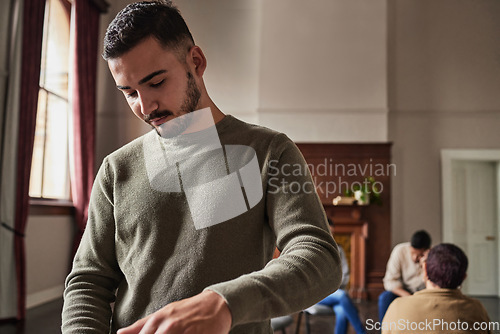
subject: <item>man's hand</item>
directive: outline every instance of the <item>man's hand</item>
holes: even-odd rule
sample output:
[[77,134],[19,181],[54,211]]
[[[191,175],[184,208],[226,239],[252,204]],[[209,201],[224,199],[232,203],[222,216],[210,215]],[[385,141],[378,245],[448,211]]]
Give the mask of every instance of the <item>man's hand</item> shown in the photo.
[[423,254],[419,261],[421,266],[426,262],[430,249],[427,249]]
[[156,312],[136,322],[130,326],[119,330],[118,334],[202,334],[227,334],[231,327],[232,317],[229,309],[224,299],[219,295],[212,291],[205,291],[195,296],[169,304]]

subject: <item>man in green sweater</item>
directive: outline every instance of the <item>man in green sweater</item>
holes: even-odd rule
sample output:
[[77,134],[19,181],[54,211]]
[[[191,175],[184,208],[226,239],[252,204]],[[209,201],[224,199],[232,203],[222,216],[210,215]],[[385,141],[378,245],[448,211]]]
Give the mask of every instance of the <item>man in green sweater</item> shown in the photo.
[[[131,4],[119,13],[106,32],[104,54],[118,89],[123,92],[134,114],[152,126],[152,131],[126,145],[105,158],[96,177],[90,201],[88,224],[65,285],[62,333],[201,333],[205,334],[246,333],[271,333],[270,318],[295,312],[312,305],[337,289],[341,281],[341,269],[338,249],[329,231],[322,205],[313,188],[310,172],[290,173],[289,167],[298,164],[305,166],[305,161],[294,143],[284,135],[262,127],[248,124],[221,112],[209,97],[202,77],[207,64],[204,54],[194,41],[178,10],[167,1]],[[275,246],[282,252],[279,258],[271,260]]]

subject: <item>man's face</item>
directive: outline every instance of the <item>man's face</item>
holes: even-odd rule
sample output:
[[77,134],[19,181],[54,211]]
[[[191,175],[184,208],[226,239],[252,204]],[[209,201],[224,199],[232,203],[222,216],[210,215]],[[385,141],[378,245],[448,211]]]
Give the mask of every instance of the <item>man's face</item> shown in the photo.
[[426,257],[429,250],[430,249],[419,249],[411,247],[411,255],[412,259],[415,263],[419,263],[420,261],[425,260]]
[[175,53],[167,50],[154,38],[147,38],[122,56],[108,60],[108,65],[116,83],[117,88],[123,92],[129,105],[136,116],[157,129],[164,123],[177,117],[193,111],[199,109],[200,98],[201,94],[193,73],[189,69],[187,63],[181,62]]

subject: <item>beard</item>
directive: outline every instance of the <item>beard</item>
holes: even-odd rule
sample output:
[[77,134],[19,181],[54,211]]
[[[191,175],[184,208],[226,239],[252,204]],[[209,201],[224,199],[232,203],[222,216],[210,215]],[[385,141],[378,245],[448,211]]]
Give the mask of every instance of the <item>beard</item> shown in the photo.
[[183,133],[188,128],[193,118],[188,115],[198,109],[199,101],[201,97],[201,93],[195,82],[194,77],[191,72],[187,71],[187,87],[185,93],[185,98],[180,108],[181,115],[164,123],[157,127],[150,124],[151,120],[175,115],[172,111],[168,110],[157,111],[145,116],[144,121],[151,125],[162,138],[173,138]]

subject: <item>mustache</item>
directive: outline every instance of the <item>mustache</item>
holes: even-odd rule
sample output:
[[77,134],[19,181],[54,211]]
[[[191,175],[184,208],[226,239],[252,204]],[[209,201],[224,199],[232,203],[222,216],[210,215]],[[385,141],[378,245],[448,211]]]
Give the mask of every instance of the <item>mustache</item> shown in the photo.
[[149,123],[156,119],[158,119],[160,118],[174,115],[173,112],[172,112],[168,110],[164,110],[160,111],[156,111],[151,113],[151,114],[144,116],[144,118],[143,118],[145,122]]

